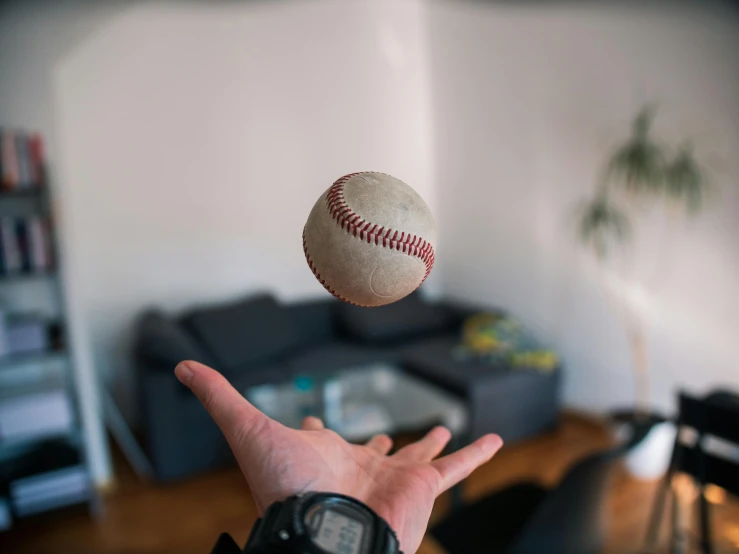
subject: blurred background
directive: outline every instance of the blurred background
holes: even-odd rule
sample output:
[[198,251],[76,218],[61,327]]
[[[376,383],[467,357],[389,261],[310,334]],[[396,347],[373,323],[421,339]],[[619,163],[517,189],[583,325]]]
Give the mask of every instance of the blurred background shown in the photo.
[[[448,539],[464,510],[490,510],[480,503],[521,479],[545,484],[547,489],[521,518],[531,518],[578,462],[607,449],[621,460],[588,511],[607,519],[607,531],[572,510],[567,519],[606,552],[642,552],[650,518],[663,524],[646,547],[659,552],[739,552],[739,504],[730,492],[737,483],[735,429],[714,438],[710,455],[694,437],[720,434],[693,424],[693,442],[679,446],[689,402],[737,415],[739,304],[739,6],[734,2],[519,2],[456,0],[267,0],[212,2],[26,0],[0,5],[0,131],[1,135],[0,258],[0,528],[4,552],[207,552],[222,530],[244,542],[257,512],[219,434],[171,376],[176,359],[192,357],[221,368],[258,406],[288,423],[308,412],[326,416],[327,388],[341,391],[335,426],[351,439],[386,430],[402,441],[441,421],[463,439],[500,431],[507,447],[461,487],[462,500],[440,499],[424,551],[491,552],[489,536],[458,547]],[[428,202],[439,228],[435,267],[420,292],[375,316],[332,302],[305,263],[300,237],[307,215],[321,193],[344,173],[383,171],[411,185]],[[721,457],[717,472],[693,478],[702,455]],[[520,523],[521,534],[498,542],[501,553],[538,532]],[[420,404],[398,413],[402,399],[387,392],[389,381]],[[376,396],[355,398],[364,377]],[[651,510],[660,494],[668,499],[663,510]]]

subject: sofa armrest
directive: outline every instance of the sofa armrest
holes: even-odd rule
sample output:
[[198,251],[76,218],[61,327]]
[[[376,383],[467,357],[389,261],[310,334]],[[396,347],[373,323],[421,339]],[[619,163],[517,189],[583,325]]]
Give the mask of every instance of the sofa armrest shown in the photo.
[[469,390],[469,404],[471,420],[471,431],[474,438],[493,432],[498,434],[509,444],[541,433],[555,426],[559,415],[559,400],[562,377],[560,367],[548,373],[541,373],[535,370],[517,369],[508,371],[506,376],[499,380],[482,380]]
[[159,481],[172,481],[198,472],[233,463],[233,457],[225,439],[215,423],[194,395],[178,382],[172,371],[163,371],[156,368],[148,368],[140,374],[139,385],[139,393],[144,419],[146,451],[154,468],[155,476]]
[[172,371],[164,371],[160,368],[153,368],[149,366],[139,371],[138,386],[138,397],[141,410],[146,449],[152,461],[160,457],[161,450],[171,447],[170,441],[175,439],[179,434],[171,432],[176,428],[180,404],[185,399],[184,386],[178,382]]
[[192,359],[208,365],[214,365],[213,358],[187,330],[175,320],[157,310],[149,310],[141,315],[134,324],[134,358],[139,361],[151,366],[165,368],[170,374],[178,362],[187,359]]

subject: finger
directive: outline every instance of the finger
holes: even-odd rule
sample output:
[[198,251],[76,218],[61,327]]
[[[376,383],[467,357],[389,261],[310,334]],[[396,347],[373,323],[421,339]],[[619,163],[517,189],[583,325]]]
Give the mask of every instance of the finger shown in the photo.
[[490,460],[503,444],[502,439],[496,435],[486,435],[456,452],[431,462],[432,467],[436,469],[440,476],[440,485],[439,494],[453,486],[470,475],[477,467]]
[[316,417],[312,416],[306,416],[303,421],[301,427],[302,430],[320,430],[324,429],[324,424],[322,420]]
[[388,454],[391,449],[393,445],[393,441],[389,436],[384,434],[372,436],[372,438],[364,445],[375,452],[380,455],[384,456]]
[[200,401],[221,430],[229,443],[237,442],[240,438],[261,427],[269,418],[248,402],[221,374],[206,365],[193,361],[182,361],[175,369],[175,374],[180,382],[189,388]]
[[395,458],[407,461],[420,462],[427,462],[432,460],[442,452],[451,438],[451,434],[449,430],[444,427],[438,426],[433,429],[418,441],[402,448],[394,455]]

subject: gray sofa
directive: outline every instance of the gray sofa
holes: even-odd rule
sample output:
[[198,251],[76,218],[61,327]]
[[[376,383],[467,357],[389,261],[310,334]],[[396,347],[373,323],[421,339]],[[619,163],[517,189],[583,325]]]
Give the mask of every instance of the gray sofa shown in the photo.
[[178,361],[191,358],[219,369],[239,391],[260,384],[282,382],[302,374],[335,370],[377,362],[390,362],[465,399],[471,415],[471,435],[497,432],[509,443],[541,432],[557,424],[560,369],[548,374],[481,363],[456,361],[450,351],[459,340],[459,329],[465,317],[484,308],[461,307],[445,303],[430,303],[415,293],[399,302],[378,308],[361,308],[329,299],[283,305],[266,293],[215,306],[196,307],[174,318],[156,310],[149,310],[136,321],[134,354],[145,444],[157,478],[165,482],[234,462],[226,442],[197,400],[173,376],[172,370]]

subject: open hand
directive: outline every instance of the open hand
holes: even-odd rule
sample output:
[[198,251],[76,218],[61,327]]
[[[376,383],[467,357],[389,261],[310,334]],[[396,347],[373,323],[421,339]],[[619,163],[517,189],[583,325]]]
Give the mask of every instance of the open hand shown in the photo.
[[179,364],[175,370],[177,378],[196,395],[224,434],[250,487],[259,510],[262,515],[270,504],[295,494],[311,491],[341,493],[362,501],[388,522],[398,536],[404,554],[414,554],[424,536],[435,498],[440,494],[468,476],[473,470],[490,459],[503,444],[497,435],[487,435],[455,453],[436,459],[451,438],[450,432],[442,427],[435,428],[419,441],[404,447],[388,457],[393,441],[386,435],[375,436],[364,445],[351,445],[333,431],[325,429],[321,420],[311,417],[305,419],[301,430],[290,429],[269,418],[253,406],[216,371],[198,362],[186,361]]

